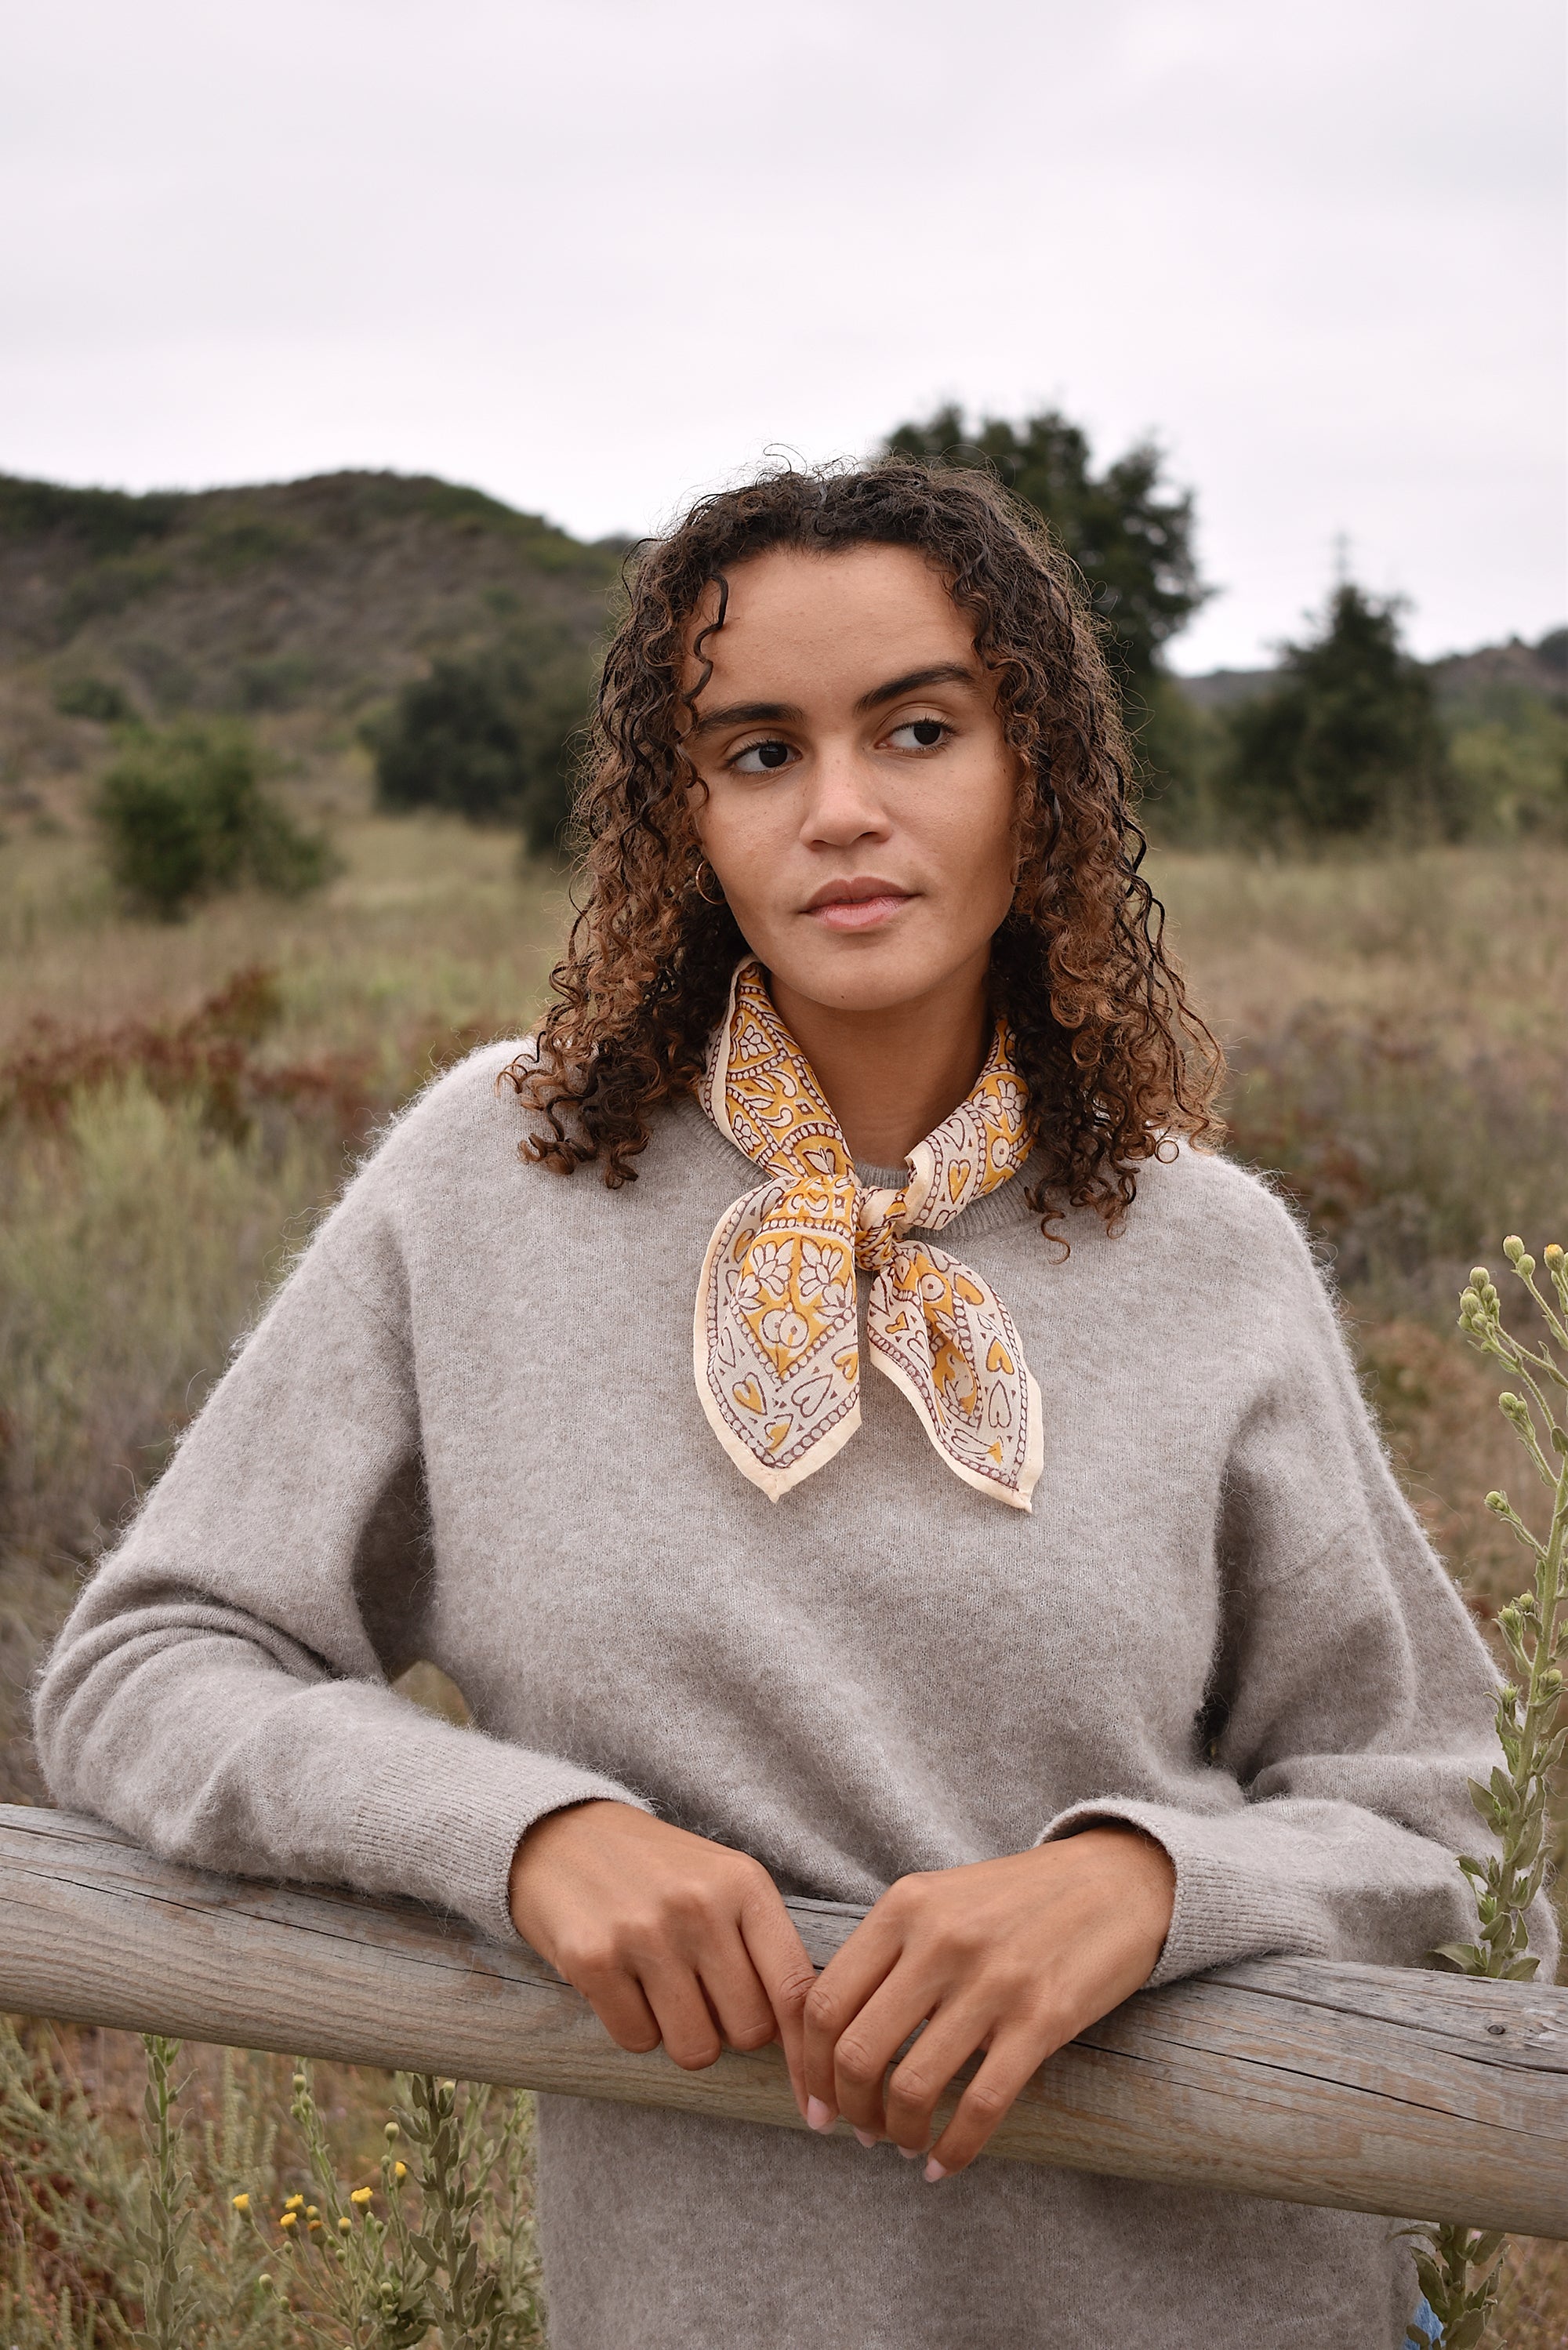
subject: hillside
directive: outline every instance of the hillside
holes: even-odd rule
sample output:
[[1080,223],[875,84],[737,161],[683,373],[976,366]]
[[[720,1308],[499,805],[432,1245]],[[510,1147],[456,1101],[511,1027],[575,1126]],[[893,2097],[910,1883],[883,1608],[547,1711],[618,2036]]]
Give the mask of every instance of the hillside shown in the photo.
[[1449,711],[1476,708],[1523,696],[1562,702],[1568,694],[1568,629],[1558,627],[1532,646],[1514,637],[1501,645],[1482,648],[1468,654],[1448,656],[1429,665],[1439,707]]
[[20,813],[55,803],[57,785],[98,763],[108,742],[105,722],[121,714],[160,721],[184,712],[245,714],[308,768],[352,741],[358,723],[434,655],[522,641],[545,653],[588,644],[599,634],[625,544],[587,545],[480,493],[430,478],[347,472],[289,484],[191,494],[86,492],[0,475],[0,808]]
[[[1428,664],[1439,706],[1447,710],[1472,708],[1501,696],[1522,694],[1550,701],[1568,696],[1568,628],[1552,629],[1532,647],[1516,637],[1502,644],[1441,658]],[[1181,690],[1201,709],[1226,710],[1265,691],[1282,672],[1271,667],[1241,670],[1223,669],[1178,679]]]
[[[253,723],[298,790],[338,808],[364,804],[369,776],[358,729],[435,655],[508,650],[573,679],[572,696],[583,692],[583,656],[600,634],[627,542],[582,543],[548,523],[472,489],[430,477],[351,471],[290,483],[185,494],[83,490],[0,475],[0,817],[73,822],[84,785],[106,762],[116,719],[167,720],[183,713],[241,715]],[[1521,709],[1562,711],[1568,690],[1568,631],[1558,629],[1532,648],[1516,640],[1432,664],[1439,702],[1450,724],[1519,723]],[[1268,686],[1275,672],[1257,668],[1176,680],[1204,722]]]

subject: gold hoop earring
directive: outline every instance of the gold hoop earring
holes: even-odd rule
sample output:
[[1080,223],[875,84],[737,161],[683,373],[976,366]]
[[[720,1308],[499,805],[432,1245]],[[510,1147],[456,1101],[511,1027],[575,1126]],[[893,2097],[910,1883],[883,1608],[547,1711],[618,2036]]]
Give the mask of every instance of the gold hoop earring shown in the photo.
[[718,879],[707,859],[703,858],[699,861],[692,883],[695,892],[704,903],[716,908],[726,903],[722,886],[716,898],[709,897],[703,884],[704,873],[711,874],[716,883]]

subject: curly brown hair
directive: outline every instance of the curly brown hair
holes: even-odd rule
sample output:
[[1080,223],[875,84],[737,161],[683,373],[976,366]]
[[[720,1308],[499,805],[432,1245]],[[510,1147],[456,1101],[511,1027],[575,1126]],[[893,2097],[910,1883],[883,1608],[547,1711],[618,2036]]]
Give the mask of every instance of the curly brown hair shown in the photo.
[[691,621],[707,588],[720,587],[719,626],[732,567],[774,548],[830,554],[871,543],[913,548],[937,567],[974,630],[973,649],[992,675],[1005,737],[1023,769],[1016,817],[1020,866],[1012,907],[993,941],[991,988],[1013,1033],[1015,1065],[1028,1087],[1044,1173],[1027,1195],[1047,1227],[1068,1206],[1094,1208],[1114,1230],[1136,1195],[1136,1167],[1181,1137],[1211,1138],[1222,1057],[1163,945],[1164,910],[1140,871],[1147,842],[1132,816],[1131,759],[1101,639],[1076,572],[1034,515],[987,475],[896,458],[855,470],[782,471],[700,500],[669,536],[647,544],[628,569],[626,609],[606,658],[577,809],[585,890],[532,1057],[520,1057],[506,1075],[544,1122],[524,1150],[562,1174],[597,1159],[611,1187],[634,1178],[654,1105],[694,1087],[745,942],[727,906],[701,893],[701,852],[691,808],[695,770],[682,745],[701,686],[682,691]]

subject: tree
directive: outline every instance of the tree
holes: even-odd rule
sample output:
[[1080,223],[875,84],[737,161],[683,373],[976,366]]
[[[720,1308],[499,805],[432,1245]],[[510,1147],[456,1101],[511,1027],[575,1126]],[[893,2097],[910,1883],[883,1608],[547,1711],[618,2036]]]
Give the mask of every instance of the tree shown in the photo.
[[1459,803],[1429,676],[1399,644],[1399,599],[1374,598],[1348,579],[1334,588],[1316,636],[1283,647],[1282,676],[1273,688],[1235,708],[1230,722],[1231,744],[1215,785],[1220,810],[1253,836],[1287,838],[1417,834],[1457,828]]
[[1086,434],[1055,411],[1047,411],[1018,423],[987,417],[969,434],[961,410],[949,406],[923,424],[903,424],[889,436],[887,449],[965,466],[991,468],[1040,515],[1085,577],[1096,610],[1106,622],[1120,657],[1135,723],[1158,689],[1160,651],[1207,598],[1193,547],[1194,515],[1190,493],[1174,491],[1162,483],[1163,454],[1152,442],[1140,442],[1096,475]]
[[428,806],[457,813],[473,823],[519,823],[532,847],[542,851],[558,845],[569,816],[572,739],[583,724],[587,702],[587,658],[576,649],[539,656],[508,648],[469,659],[436,658],[428,675],[405,686],[389,715],[365,731],[376,762],[379,803],[398,813]]

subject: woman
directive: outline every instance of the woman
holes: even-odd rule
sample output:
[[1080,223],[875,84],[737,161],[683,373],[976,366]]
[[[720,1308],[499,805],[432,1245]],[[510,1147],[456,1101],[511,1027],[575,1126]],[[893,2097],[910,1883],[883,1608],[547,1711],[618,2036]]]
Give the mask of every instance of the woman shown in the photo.
[[[705,501],[642,559],[607,665],[587,801],[587,898],[535,1045],[475,1054],[400,1120],[323,1227],[66,1628],[40,1690],[38,1734],[52,1789],[182,1860],[420,1896],[536,1946],[584,1992],[616,2041],[691,2067],[781,2039],[810,2134],[556,2098],[541,2101],[542,2223],[556,2350],[725,2345],[1397,2345],[1415,2298],[1408,2259],[1382,2220],[974,2159],[1031,2071],[1139,1985],[1270,1950],[1411,1963],[1465,1927],[1466,1778],[1488,1766],[1490,1676],[1481,1647],[1391,1480],[1306,1248],[1263,1187],[1203,1149],[1218,1057],[1161,949],[1102,657],[1064,560],[1002,493],[976,476],[891,463],[854,473],[779,475]],[[875,1906],[815,1983],[779,1890]],[[476,1727],[431,1720],[387,1686],[419,1656],[458,1681]],[[940,2132],[932,2107],[976,2052],[981,2066]]]

